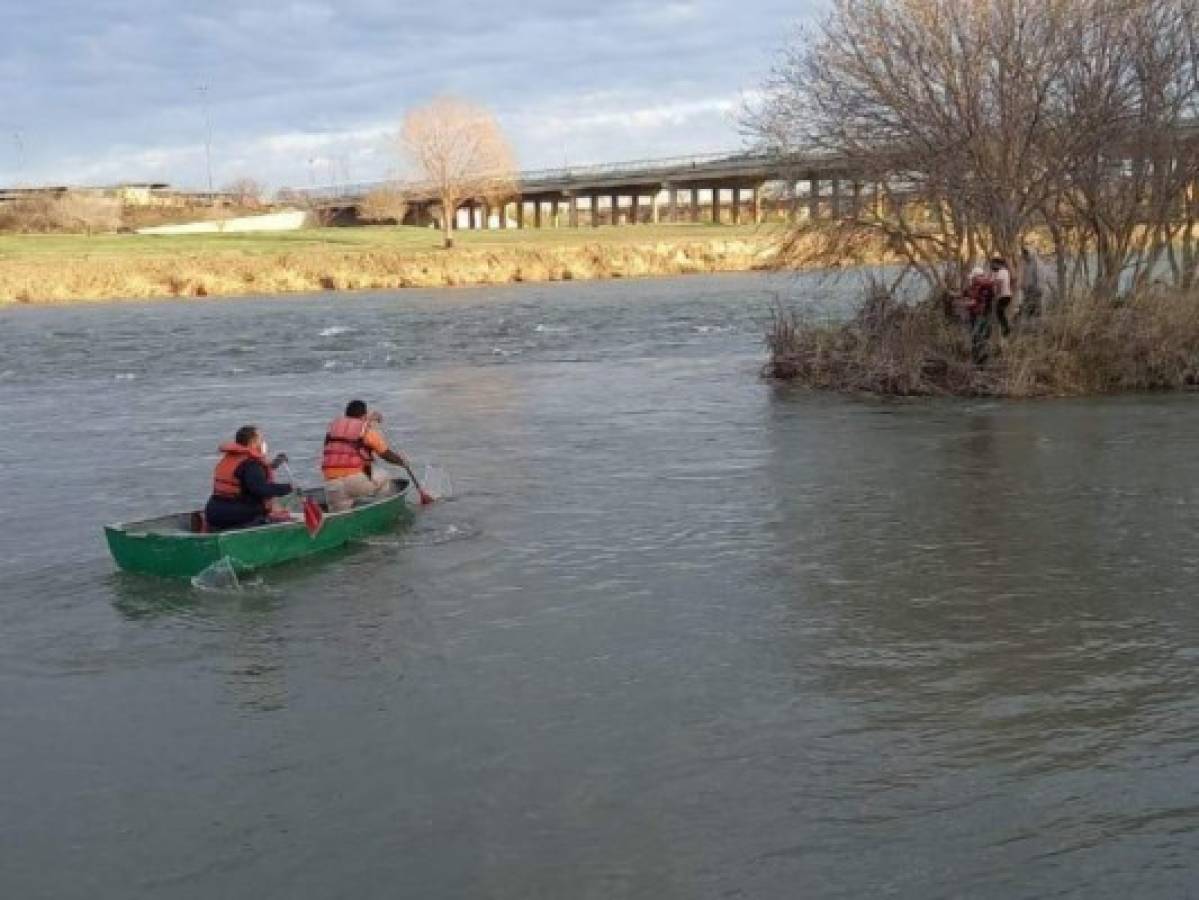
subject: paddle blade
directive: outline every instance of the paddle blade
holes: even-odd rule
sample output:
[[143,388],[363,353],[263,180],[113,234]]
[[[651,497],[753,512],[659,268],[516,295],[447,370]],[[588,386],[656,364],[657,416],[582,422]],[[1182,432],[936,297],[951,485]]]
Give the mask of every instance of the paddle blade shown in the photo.
[[450,498],[453,494],[452,486],[448,475],[444,469],[434,465],[425,465],[420,482],[421,504],[426,504],[439,500]]
[[324,513],[315,499],[311,497],[305,497],[303,503],[304,524],[311,538],[315,538],[323,526],[324,517]]

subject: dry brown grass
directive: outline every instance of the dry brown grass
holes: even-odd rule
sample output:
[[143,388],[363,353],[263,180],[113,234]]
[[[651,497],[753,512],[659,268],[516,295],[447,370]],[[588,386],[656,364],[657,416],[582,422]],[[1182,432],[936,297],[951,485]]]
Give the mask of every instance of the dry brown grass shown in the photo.
[[383,289],[633,277],[659,275],[752,270],[772,267],[774,241],[712,236],[691,239],[606,242],[582,240],[559,244],[513,243],[485,247],[416,251],[399,247],[346,250],[316,245],[269,253],[189,252],[137,255],[62,256],[54,253],[0,261],[0,300],[34,303],[133,298],[190,297],[340,290]]
[[860,392],[894,396],[979,395],[1013,397],[1063,396],[1187,388],[1199,383],[1199,295],[1153,290],[1114,304],[1087,299],[1072,301],[1032,322],[1018,323],[1009,339],[992,338],[990,359],[980,367],[971,363],[969,334],[965,325],[947,318],[939,304],[902,305],[883,295],[872,296],[852,320],[836,324],[808,322],[792,313],[778,311],[766,340],[771,352],[766,375],[820,390]]
[[0,231],[31,234],[63,233],[74,234],[92,234],[116,231],[122,224],[121,205],[117,199],[70,192],[56,195],[37,195],[0,205]]

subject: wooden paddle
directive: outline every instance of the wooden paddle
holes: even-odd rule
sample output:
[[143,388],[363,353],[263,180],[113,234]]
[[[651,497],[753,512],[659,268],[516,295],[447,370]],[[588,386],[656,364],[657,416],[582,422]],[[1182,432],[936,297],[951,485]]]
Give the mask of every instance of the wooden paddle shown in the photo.
[[[417,489],[421,505],[429,505],[435,502],[435,498],[421,486],[417,478],[410,465],[405,461],[402,466],[411,479],[412,485]],[[383,429],[380,421],[376,419],[373,423],[390,447],[394,445],[389,436]]]

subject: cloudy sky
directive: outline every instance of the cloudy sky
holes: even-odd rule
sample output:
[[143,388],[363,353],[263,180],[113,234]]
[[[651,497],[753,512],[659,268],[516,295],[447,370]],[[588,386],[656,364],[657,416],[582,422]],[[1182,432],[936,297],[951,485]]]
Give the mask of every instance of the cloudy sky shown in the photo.
[[253,177],[274,188],[372,179],[396,175],[397,161],[389,146],[405,109],[440,93],[452,93],[487,104],[496,112],[527,168],[716,151],[740,146],[736,109],[761,81],[778,49],[823,0],[433,0],[0,0],[0,183],[99,183],[161,179],[182,186],[205,186],[205,108],[211,120],[213,177],[217,187],[239,177]]

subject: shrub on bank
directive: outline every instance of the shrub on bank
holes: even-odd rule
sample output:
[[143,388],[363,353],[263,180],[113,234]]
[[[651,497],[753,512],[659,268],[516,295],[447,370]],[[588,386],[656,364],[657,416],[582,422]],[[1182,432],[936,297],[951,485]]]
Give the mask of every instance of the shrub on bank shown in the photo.
[[1113,302],[1082,298],[1057,306],[1038,318],[1015,323],[1011,337],[1002,340],[994,328],[988,361],[977,366],[972,361],[968,326],[946,314],[940,303],[904,304],[881,292],[872,294],[853,318],[841,323],[813,322],[796,313],[777,309],[766,338],[770,353],[765,375],[816,389],[898,396],[930,396],[945,395],[1022,397],[1079,395],[1145,390],[1176,390],[1199,384],[1199,294],[1152,290]]
[[86,234],[114,232],[122,226],[122,211],[120,202],[114,198],[102,197],[79,193],[67,192],[59,195],[33,196],[0,205],[0,230],[21,233],[71,233]]

